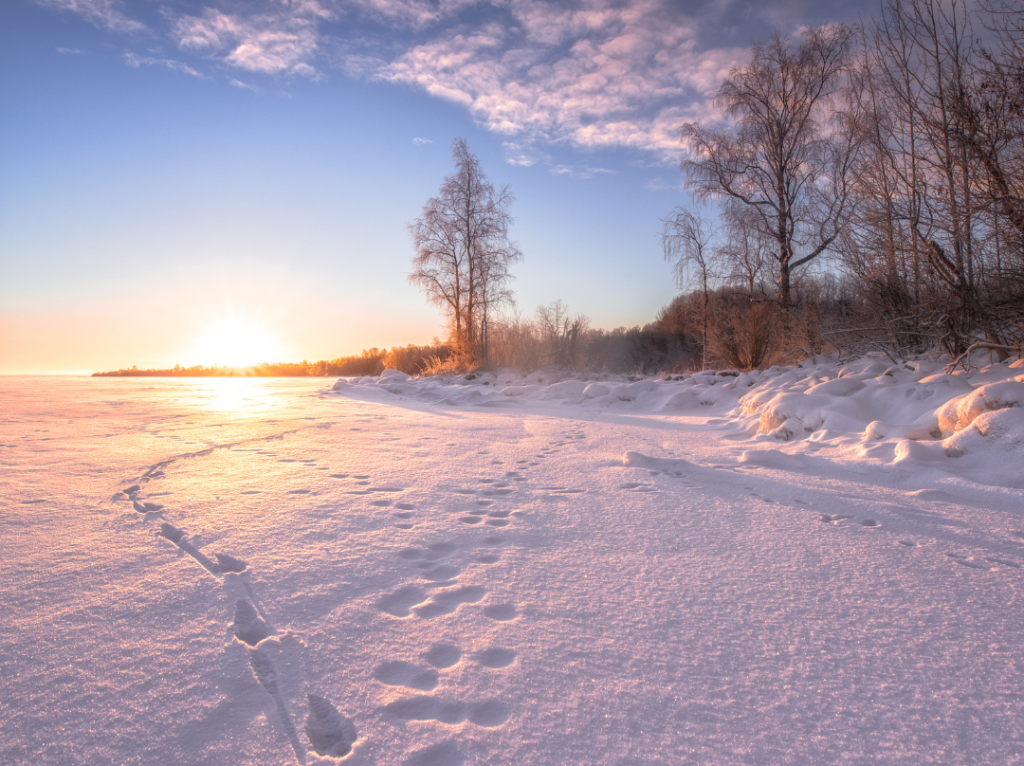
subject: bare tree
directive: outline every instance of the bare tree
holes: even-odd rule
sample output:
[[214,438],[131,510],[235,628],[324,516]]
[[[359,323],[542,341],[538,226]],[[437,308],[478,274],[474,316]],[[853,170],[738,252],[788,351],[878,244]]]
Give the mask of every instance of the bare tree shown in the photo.
[[584,316],[570,317],[567,307],[561,300],[557,300],[547,306],[542,306],[537,309],[537,321],[544,344],[547,348],[546,361],[558,367],[578,368],[584,345],[586,333],[590,320]]
[[663,220],[664,225],[662,239],[665,259],[674,263],[679,288],[684,290],[693,280],[698,283],[703,297],[702,312],[703,331],[702,336],[702,369],[706,369],[708,341],[708,308],[711,283],[716,279],[715,254],[712,244],[716,234],[714,223],[691,210],[679,207],[672,217]]
[[791,272],[823,254],[839,235],[845,223],[849,196],[849,171],[858,150],[851,132],[838,130],[839,116],[833,100],[848,62],[852,30],[844,25],[806,29],[796,49],[780,33],[752,47],[753,59],[748,66],[734,68],[716,94],[716,101],[735,121],[734,126],[705,126],[695,122],[682,125],[681,133],[691,155],[680,164],[691,186],[701,198],[728,198],[747,206],[758,213],[761,229],[775,243],[780,303],[785,310],[791,306]]
[[510,265],[522,258],[519,249],[509,238],[508,231],[513,220],[509,212],[514,199],[508,185],[496,190],[486,177],[475,154],[471,153],[464,138],[457,138],[453,143],[452,155],[456,168],[455,174],[445,178],[437,196],[430,198],[424,207],[423,216],[408,226],[416,249],[410,281],[422,288],[430,301],[447,310],[453,342],[461,364],[470,366],[486,362],[488,325],[492,311],[502,304],[512,301],[507,284],[511,280]]

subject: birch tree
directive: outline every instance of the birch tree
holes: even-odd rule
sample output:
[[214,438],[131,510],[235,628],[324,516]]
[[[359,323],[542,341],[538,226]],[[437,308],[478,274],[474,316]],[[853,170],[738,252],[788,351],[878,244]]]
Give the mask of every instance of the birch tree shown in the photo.
[[457,138],[453,143],[452,155],[456,173],[445,178],[437,195],[429,199],[423,209],[423,215],[409,226],[416,252],[409,280],[423,290],[429,300],[447,313],[452,341],[461,364],[468,367],[487,363],[487,328],[494,311],[513,299],[508,284],[512,278],[509,267],[522,257],[517,245],[509,239],[509,229],[513,221],[509,211],[515,199],[507,185],[497,190],[483,172],[478,157],[470,151],[464,138]]

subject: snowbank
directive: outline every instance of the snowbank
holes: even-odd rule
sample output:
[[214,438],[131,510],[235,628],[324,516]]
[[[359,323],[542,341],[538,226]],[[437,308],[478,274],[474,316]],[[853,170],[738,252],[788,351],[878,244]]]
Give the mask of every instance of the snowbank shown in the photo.
[[[525,375],[506,372],[415,379],[391,369],[378,376],[338,380],[332,390],[351,396],[380,400],[399,398],[447,407],[556,407],[651,416],[717,416],[713,424],[725,439],[775,444],[808,441],[815,450],[827,446],[842,448],[842,458],[881,460],[896,467],[938,466],[969,473],[978,481],[1010,487],[1024,487],[1024,362],[1018,360],[966,372],[945,373],[943,363],[921,360],[895,365],[871,356],[842,364],[820,357],[794,367],[774,367],[764,371],[711,371],[662,379],[631,380],[621,376],[587,380],[548,370]],[[948,461],[961,459],[957,469]]]

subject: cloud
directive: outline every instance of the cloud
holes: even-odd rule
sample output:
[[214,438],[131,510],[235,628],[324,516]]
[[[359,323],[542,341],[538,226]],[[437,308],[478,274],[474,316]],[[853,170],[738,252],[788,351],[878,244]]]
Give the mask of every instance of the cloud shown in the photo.
[[228,82],[231,86],[242,89],[246,89],[258,94],[262,93],[261,89],[256,86],[246,83],[234,78],[230,78]]
[[431,140],[426,138],[420,137],[414,137],[411,142],[416,145],[423,145],[435,143]]
[[202,79],[206,79],[203,74],[182,62],[166,58],[150,57],[140,57],[130,52],[124,54],[125,63],[134,68],[138,68],[142,66],[159,66],[182,72],[191,76]]
[[132,32],[146,29],[145,25],[138,21],[127,17],[122,10],[124,3],[120,0],[34,0],[41,6],[78,14],[97,26],[121,32]]
[[[590,0],[573,9],[535,0],[510,0],[511,24],[488,23],[472,28],[457,27],[412,47],[378,70],[376,77],[391,82],[415,85],[431,94],[465,106],[482,126],[525,143],[545,142],[566,143],[585,148],[632,147],[661,153],[678,152],[678,126],[683,121],[703,114],[708,97],[731,67],[747,59],[746,48],[729,47],[707,50],[700,45],[698,21],[679,12],[666,0],[637,0],[625,5],[607,0]],[[515,161],[527,165],[528,156]]]
[[200,16],[183,15],[174,19],[171,34],[180,49],[219,59],[228,64],[248,71],[274,75],[297,75],[317,79],[323,75],[312,65],[320,46],[319,24],[335,17],[335,12],[315,0],[282,0],[267,7],[265,11],[251,14],[228,14],[208,7]]
[[552,167],[550,171],[552,175],[561,176],[567,176],[579,179],[590,179],[597,175],[615,175],[616,171],[604,168],[587,166],[576,167],[563,164]]
[[[319,79],[330,69],[353,78],[407,85],[465,108],[479,125],[504,138],[507,162],[524,167],[550,161],[539,147],[561,144],[586,149],[633,148],[660,162],[679,159],[679,127],[684,121],[717,117],[710,97],[731,68],[748,60],[750,40],[763,38],[774,24],[792,32],[799,24],[828,22],[840,4],[790,0],[413,0],[196,0],[165,0],[158,15],[181,56],[213,60],[228,68],[256,74]],[[97,25],[124,32],[145,28],[125,15],[123,0],[34,0],[48,7],[75,12]],[[138,63],[171,66],[168,59],[138,59]],[[841,4],[847,16],[867,0]]]

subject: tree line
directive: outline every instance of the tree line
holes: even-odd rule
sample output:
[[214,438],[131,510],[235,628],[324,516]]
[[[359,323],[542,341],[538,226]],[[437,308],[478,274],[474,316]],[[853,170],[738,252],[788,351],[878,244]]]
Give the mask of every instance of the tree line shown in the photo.
[[1024,10],[1019,3],[984,2],[978,7],[935,0],[883,0],[878,17],[857,30],[843,25],[808,29],[795,42],[777,34],[753,46],[751,63],[734,69],[716,92],[715,103],[730,119],[720,124],[686,123],[680,133],[688,153],[680,166],[694,200],[664,220],[663,245],[682,283],[697,295],[687,303],[703,325],[701,349],[715,361],[728,354],[730,335],[740,334],[752,360],[797,351],[881,349],[896,357],[939,347],[954,358],[979,341],[1003,359],[1024,341]]

